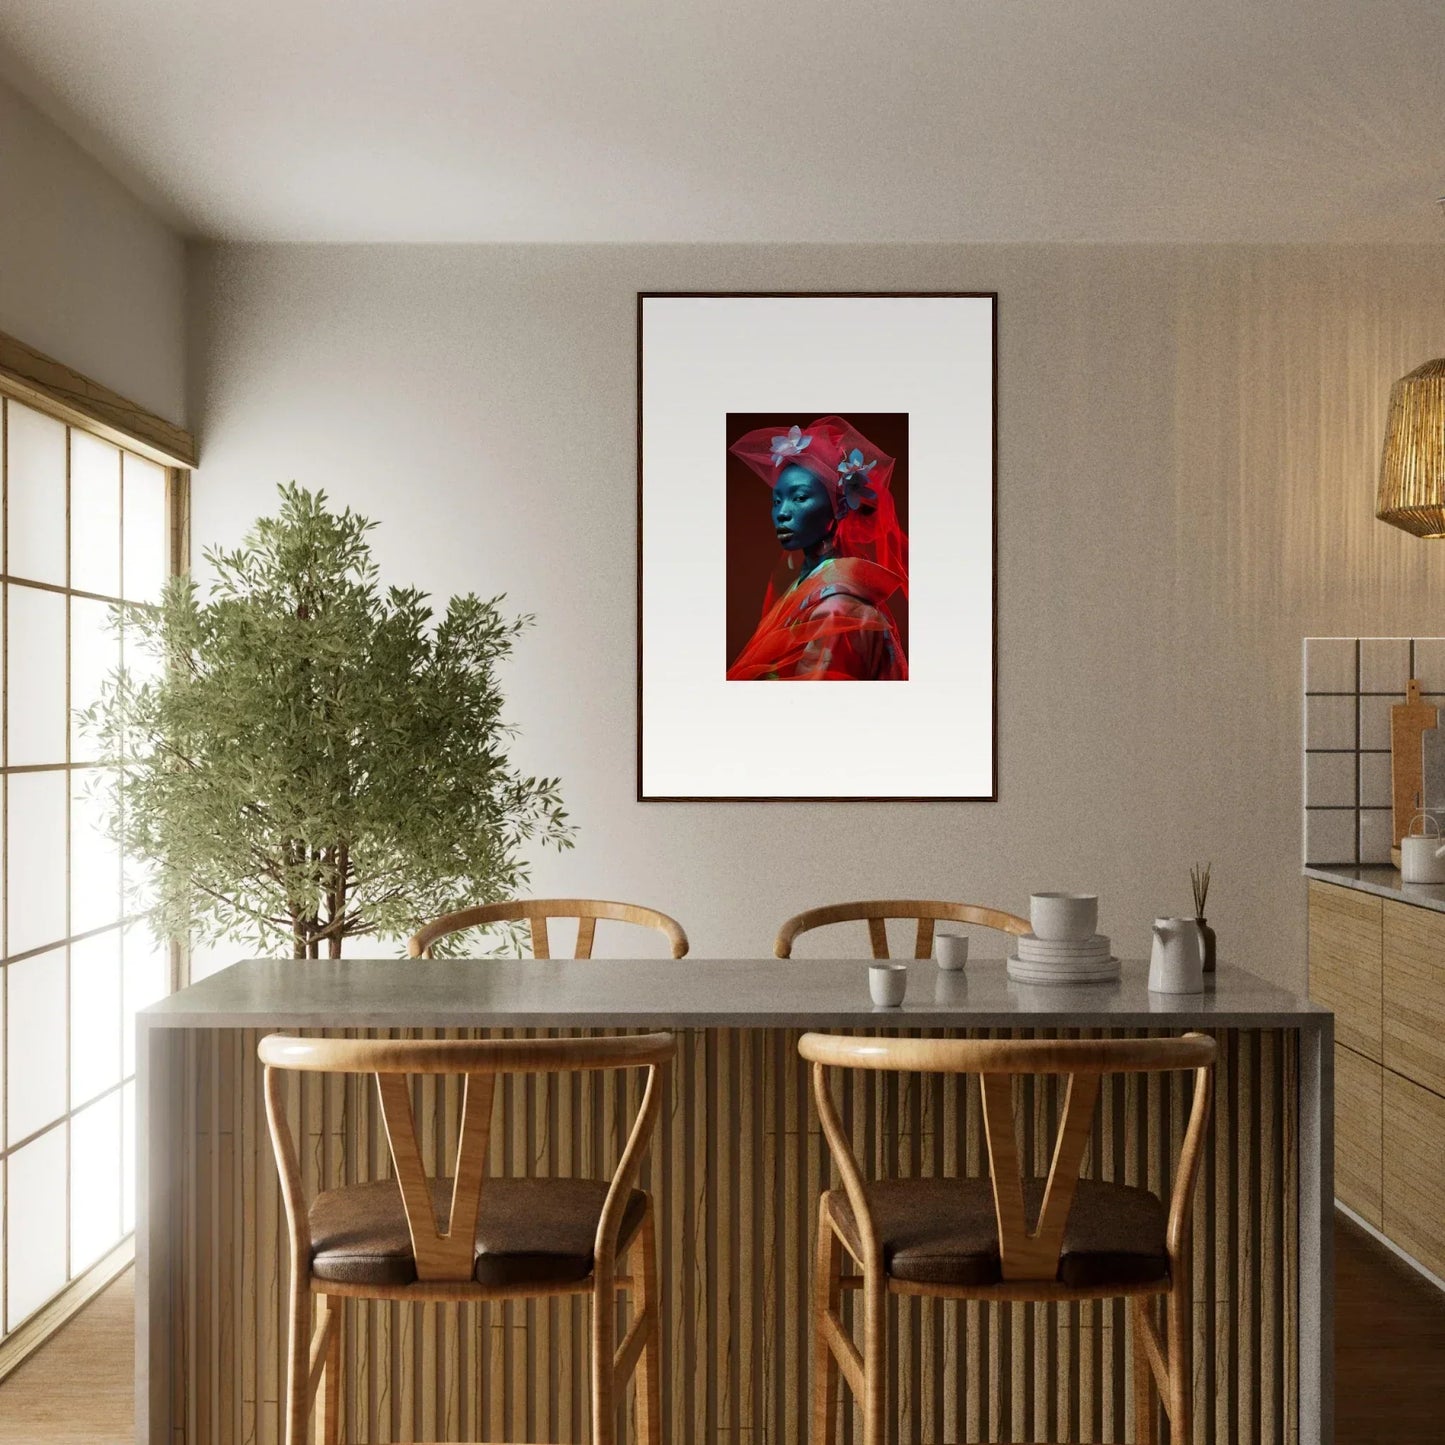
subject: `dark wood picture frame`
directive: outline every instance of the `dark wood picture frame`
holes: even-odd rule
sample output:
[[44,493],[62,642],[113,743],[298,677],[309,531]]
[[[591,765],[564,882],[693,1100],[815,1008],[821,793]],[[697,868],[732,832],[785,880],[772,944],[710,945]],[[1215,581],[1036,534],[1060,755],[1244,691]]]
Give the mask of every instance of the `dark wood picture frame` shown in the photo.
[[[993,291],[721,291],[675,290],[637,292],[636,310],[636,544],[637,595],[635,616],[636,648],[636,799],[640,802],[679,803],[789,803],[890,802],[965,803],[998,801],[999,759],[998,691],[1000,675],[998,652],[999,589],[998,550],[999,293]],[[990,488],[991,630],[991,780],[989,793],[952,796],[908,795],[695,795],[647,793],[644,786],[644,658],[643,635],[644,601],[643,567],[644,557],[644,304],[651,299],[919,299],[988,300],[991,308]]]

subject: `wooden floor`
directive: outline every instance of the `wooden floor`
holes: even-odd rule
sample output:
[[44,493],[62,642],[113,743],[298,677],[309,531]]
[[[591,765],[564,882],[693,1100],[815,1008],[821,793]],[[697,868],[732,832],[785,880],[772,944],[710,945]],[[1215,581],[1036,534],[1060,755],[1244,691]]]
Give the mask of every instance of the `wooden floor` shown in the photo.
[[1382,1445],[1387,1442],[1428,1442],[1445,1438],[1445,1296],[1382,1245],[1341,1216],[1336,1215],[1336,1385],[1337,1445]]
[[121,1445],[134,1439],[134,1273],[130,1268],[0,1384],[0,1445]]
[[[1445,1432],[1445,1296],[1349,1221],[1337,1219],[1337,1333],[1336,1371],[1337,1445],[1362,1445],[1439,1440]],[[0,1386],[0,1445],[122,1445],[133,1438],[133,1275],[127,1272]]]

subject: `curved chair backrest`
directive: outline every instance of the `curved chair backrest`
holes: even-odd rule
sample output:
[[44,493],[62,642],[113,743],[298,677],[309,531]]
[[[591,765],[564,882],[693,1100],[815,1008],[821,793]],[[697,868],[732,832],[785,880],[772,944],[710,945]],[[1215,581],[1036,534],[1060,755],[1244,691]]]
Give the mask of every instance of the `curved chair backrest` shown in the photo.
[[554,898],[512,900],[473,907],[446,914],[425,925],[408,942],[409,957],[430,957],[431,944],[446,935],[493,923],[529,921],[535,959],[551,958],[547,924],[549,918],[574,918],[579,921],[574,957],[582,960],[591,958],[597,920],[603,919],[656,929],[666,935],[673,959],[685,957],[689,943],[681,925],[670,916],[644,906],[603,900]]
[[[496,1075],[503,1074],[647,1068],[648,1076],[639,1110],[609,1186],[593,1247],[597,1260],[613,1259],[623,1214],[660,1107],[659,1071],[675,1057],[675,1038],[669,1033],[587,1038],[475,1040],[336,1039],[267,1035],[257,1049],[263,1065],[267,1117],[281,1181],[294,1261],[309,1258],[309,1235],[299,1160],[282,1098],[282,1075],[289,1071],[374,1074],[377,1084],[392,1160],[408,1223],[419,1281],[461,1284],[471,1281],[475,1232],[484,1181]],[[451,1202],[445,1227],[438,1228],[431,1181],[424,1168],[412,1106],[411,1075],[462,1075],[464,1084]]]
[[791,958],[792,945],[798,935],[816,928],[842,922],[867,921],[874,959],[890,958],[885,922],[892,917],[917,920],[914,957],[923,960],[932,954],[935,923],[940,921],[983,926],[1014,935],[1029,933],[1032,929],[1029,921],[1003,911],[980,905],[931,900],[870,900],[827,905],[805,911],[787,920],[778,931],[774,946],[775,957]]
[[[1192,1070],[1195,1076],[1194,1095],[1170,1199],[1166,1243],[1171,1260],[1179,1258],[1188,1236],[1189,1214],[1211,1102],[1216,1043],[1207,1035],[1191,1032],[1178,1037],[1062,1040],[1045,1039],[963,1040],[804,1034],[798,1052],[813,1064],[814,1095],[824,1131],[857,1221],[866,1250],[877,1250],[877,1238],[861,1175],[825,1075],[829,1067],[890,1071],[981,1075],[986,1143],[992,1181],[1003,1279],[1047,1281],[1056,1278],[1065,1228],[1092,1126],[1102,1075]],[[1013,1103],[1013,1080],[1020,1075],[1064,1075],[1067,1081],[1059,1128],[1037,1221],[1031,1226],[1025,1213],[1022,1171]]]

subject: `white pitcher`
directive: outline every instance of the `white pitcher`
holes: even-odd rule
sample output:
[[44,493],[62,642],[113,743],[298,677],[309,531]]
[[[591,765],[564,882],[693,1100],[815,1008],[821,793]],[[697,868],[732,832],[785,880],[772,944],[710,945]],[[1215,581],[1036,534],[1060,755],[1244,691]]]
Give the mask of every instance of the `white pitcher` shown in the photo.
[[1202,993],[1204,988],[1204,939],[1196,919],[1188,917],[1155,918],[1148,987],[1151,992],[1174,994]]

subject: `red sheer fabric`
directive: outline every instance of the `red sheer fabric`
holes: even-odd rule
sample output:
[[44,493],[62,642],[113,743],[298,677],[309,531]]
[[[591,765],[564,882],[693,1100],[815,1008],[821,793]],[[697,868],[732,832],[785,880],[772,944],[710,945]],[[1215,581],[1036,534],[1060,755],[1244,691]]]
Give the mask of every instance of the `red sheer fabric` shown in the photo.
[[772,487],[786,465],[801,465],[823,482],[833,500],[836,523],[834,556],[779,597],[770,582],[757,630],[727,672],[729,680],[905,680],[908,665],[887,600],[897,592],[908,595],[908,539],[899,522],[890,487],[895,460],[880,451],[843,417],[827,416],[784,435],[775,426],[756,430],[735,441],[729,449]]
[[728,671],[728,680],[864,680],[899,681],[907,679],[907,664],[886,599],[898,589],[897,576],[867,561],[852,558],[827,560],[817,570],[768,606],[759,626]]

